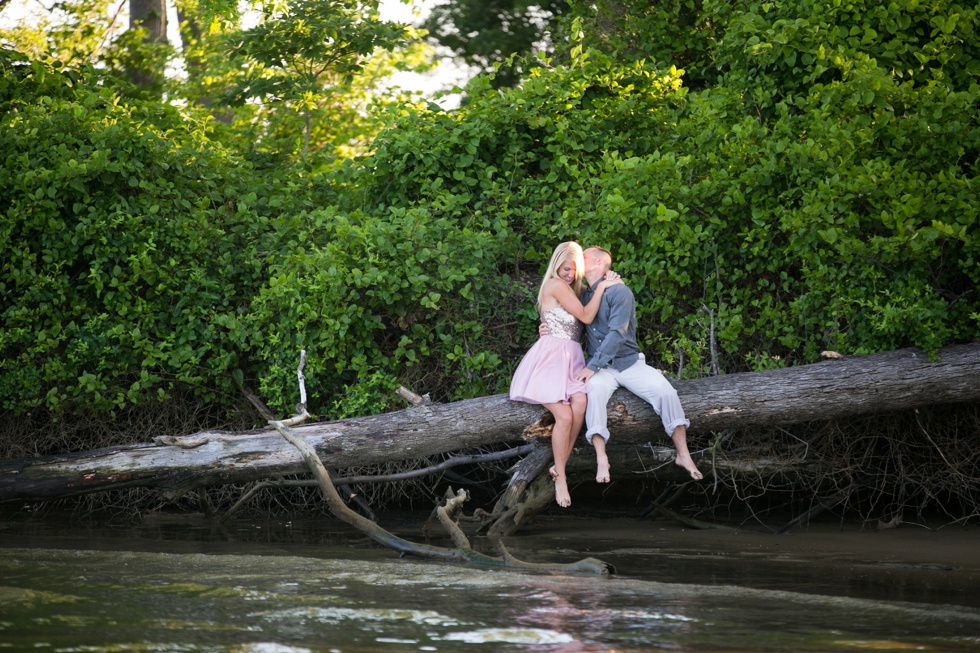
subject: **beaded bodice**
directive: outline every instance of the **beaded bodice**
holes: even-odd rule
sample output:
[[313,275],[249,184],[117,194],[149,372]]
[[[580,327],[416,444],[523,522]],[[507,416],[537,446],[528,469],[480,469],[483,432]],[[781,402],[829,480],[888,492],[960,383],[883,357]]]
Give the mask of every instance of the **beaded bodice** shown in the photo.
[[574,316],[560,305],[543,313],[542,318],[549,329],[549,335],[562,339],[578,341],[581,337],[583,325]]

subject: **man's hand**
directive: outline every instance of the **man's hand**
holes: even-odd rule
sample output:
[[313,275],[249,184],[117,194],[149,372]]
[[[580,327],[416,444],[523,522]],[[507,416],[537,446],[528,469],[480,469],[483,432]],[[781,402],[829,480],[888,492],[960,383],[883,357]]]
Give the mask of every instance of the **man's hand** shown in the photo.
[[595,373],[594,371],[586,367],[573,377],[577,380],[588,381]]
[[546,323],[540,321],[538,331],[540,336],[546,336],[550,334],[550,330]]

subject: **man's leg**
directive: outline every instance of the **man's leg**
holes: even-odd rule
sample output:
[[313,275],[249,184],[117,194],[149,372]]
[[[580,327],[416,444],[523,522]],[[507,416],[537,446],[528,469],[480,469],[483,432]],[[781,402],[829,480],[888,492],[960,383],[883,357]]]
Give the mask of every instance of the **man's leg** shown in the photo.
[[572,426],[568,443],[568,457],[570,457],[578,436],[581,433],[585,418],[585,414],[587,407],[587,397],[584,393],[571,396],[570,401],[573,415]]
[[677,452],[675,459],[675,463],[685,469],[690,475],[693,480],[697,481],[702,479],[703,475],[697,467],[692,458],[688,450],[685,425],[678,425],[674,430],[671,437]]
[[688,450],[686,434],[686,428],[690,424],[685,416],[676,391],[663,374],[645,363],[645,358],[641,355],[640,360],[631,367],[619,374],[619,381],[621,385],[650,403],[661,418],[665,431],[672,439],[676,452],[675,463],[687,471],[693,480],[700,480],[704,477],[695,464]]
[[608,458],[606,452],[606,440],[597,434],[592,438],[591,442],[595,450],[597,467],[596,480],[597,483],[610,483],[610,474]]
[[616,376],[611,370],[604,369],[593,375],[589,380],[588,402],[585,413],[586,433],[586,439],[595,448],[597,464],[596,482],[601,483],[606,483],[610,482],[609,464],[605,449],[606,440],[609,438],[607,404],[613,393],[619,386]]

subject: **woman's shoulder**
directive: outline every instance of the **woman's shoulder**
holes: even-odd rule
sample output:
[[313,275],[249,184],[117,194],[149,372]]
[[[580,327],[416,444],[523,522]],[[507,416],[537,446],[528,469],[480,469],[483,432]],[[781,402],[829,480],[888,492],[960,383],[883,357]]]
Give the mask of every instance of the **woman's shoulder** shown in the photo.
[[545,281],[543,285],[543,290],[547,293],[552,295],[560,290],[562,286],[568,287],[568,285],[562,280],[556,277],[552,277]]

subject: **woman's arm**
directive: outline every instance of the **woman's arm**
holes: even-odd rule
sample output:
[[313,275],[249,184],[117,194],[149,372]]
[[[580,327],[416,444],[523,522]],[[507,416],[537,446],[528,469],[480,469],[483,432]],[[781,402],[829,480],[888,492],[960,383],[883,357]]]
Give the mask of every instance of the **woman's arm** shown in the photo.
[[605,279],[597,285],[593,295],[588,304],[584,306],[569,285],[560,279],[554,278],[549,280],[545,291],[559,304],[580,321],[585,324],[591,324],[597,314],[602,296],[607,287],[624,283],[618,276],[614,279]]

